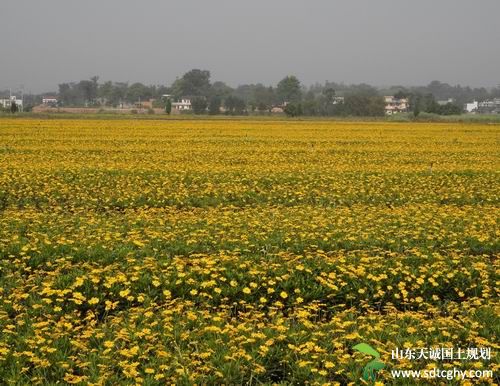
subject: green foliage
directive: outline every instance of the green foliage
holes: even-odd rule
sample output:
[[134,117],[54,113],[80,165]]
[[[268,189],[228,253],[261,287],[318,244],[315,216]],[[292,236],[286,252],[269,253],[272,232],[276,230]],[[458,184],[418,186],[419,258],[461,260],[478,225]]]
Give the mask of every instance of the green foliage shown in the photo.
[[362,353],[370,355],[376,358],[380,358],[380,354],[374,349],[369,345],[365,343],[361,343],[354,346],[353,349]]
[[171,113],[172,108],[172,104],[170,99],[169,97],[166,101],[165,106],[165,113],[168,115],[172,114]]
[[207,113],[206,112],[206,111],[208,104],[206,98],[204,97],[198,96],[200,97],[195,97],[191,99],[191,102],[193,113],[198,115]]
[[303,115],[308,116],[316,116],[321,115],[321,111],[320,109],[319,102],[313,99],[308,99],[301,103]]
[[246,110],[246,105],[244,100],[235,96],[231,95],[224,100],[224,106],[226,110],[226,114],[229,115],[241,115],[245,114]]
[[300,82],[297,77],[293,76],[287,76],[280,81],[277,86],[276,91],[278,98],[281,103],[290,102],[300,102],[302,95]]
[[211,115],[216,115],[220,114],[221,102],[222,104],[221,98],[218,96],[214,96],[210,98],[210,99],[208,107],[209,113]]
[[172,86],[172,90],[174,95],[179,98],[183,96],[199,96],[208,97],[210,93],[210,72],[206,70],[193,69],[188,72],[184,74],[182,78],[176,80]]
[[221,98],[222,99],[232,94],[233,90],[232,88],[223,82],[219,81],[217,81],[212,84],[210,92],[212,96],[216,96]]
[[251,94],[251,98],[250,103],[253,107],[253,110],[257,110],[262,112],[265,111],[270,111],[275,103],[277,102],[277,99],[275,91],[273,87],[267,87],[261,84],[258,84],[252,87]]
[[346,96],[343,104],[341,107],[341,111],[343,115],[354,116],[385,116],[385,103],[383,98],[378,96],[370,96],[358,94]]
[[11,104],[10,111],[12,114],[17,113],[19,109],[18,110],[18,106],[15,101],[12,101]]
[[302,115],[303,114],[302,105],[301,103],[289,103],[285,106],[284,110],[285,114],[290,117],[297,117]]

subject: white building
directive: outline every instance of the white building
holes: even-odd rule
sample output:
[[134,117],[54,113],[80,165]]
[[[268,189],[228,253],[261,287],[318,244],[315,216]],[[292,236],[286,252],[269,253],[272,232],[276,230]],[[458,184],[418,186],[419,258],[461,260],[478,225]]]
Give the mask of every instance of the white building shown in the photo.
[[46,105],[53,104],[57,104],[58,101],[56,97],[52,96],[46,96],[42,98],[42,104]]
[[17,97],[15,96],[10,96],[10,98],[8,98],[0,99],[0,105],[5,109],[10,109],[12,104],[13,103],[15,103],[17,105],[18,111],[22,111],[23,109],[23,103],[22,99],[17,99]]
[[465,105],[465,109],[468,113],[472,113],[477,112],[479,105],[480,104],[476,101],[471,102],[473,103],[466,103]]
[[174,102],[172,103],[172,107],[174,110],[181,111],[187,111],[192,110],[191,100],[186,98],[187,99],[182,99],[178,102]]
[[332,104],[336,105],[339,104],[343,104],[344,102],[344,97],[342,96],[335,96],[333,99]]
[[479,113],[488,114],[500,114],[500,98],[496,98],[484,101],[478,103],[478,111]]
[[452,98],[450,98],[446,100],[438,100],[437,103],[438,105],[443,106],[448,105],[446,104],[451,104],[455,103],[455,100]]
[[410,109],[409,99],[407,98],[396,98],[393,96],[386,96],[384,97],[385,103],[385,114],[387,115],[391,115],[403,112],[408,112]]

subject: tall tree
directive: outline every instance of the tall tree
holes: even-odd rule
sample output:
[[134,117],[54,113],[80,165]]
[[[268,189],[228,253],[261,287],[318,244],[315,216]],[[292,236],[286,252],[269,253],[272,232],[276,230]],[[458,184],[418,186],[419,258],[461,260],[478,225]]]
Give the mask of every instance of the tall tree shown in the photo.
[[299,116],[303,114],[302,105],[303,104],[299,103],[291,102],[286,105],[284,111],[287,116],[291,117],[295,117]]
[[193,113],[198,115],[203,114],[206,112],[207,106],[207,101],[205,97],[201,96],[197,96],[191,99],[191,103],[193,111]]
[[78,93],[83,97],[84,103],[89,104],[94,104],[98,94],[98,77],[96,76],[88,80],[81,80],[77,85]]
[[139,101],[144,101],[149,100],[152,96],[152,91],[150,87],[144,85],[144,84],[138,82],[133,84],[128,88],[127,93],[127,100],[130,102],[134,103]]
[[276,102],[276,95],[274,91],[273,87],[267,87],[261,84],[257,84],[253,89],[252,100],[251,98],[250,104],[254,106],[256,110],[263,111],[271,111],[272,107]]
[[223,82],[219,81],[217,81],[212,84],[211,89],[211,95],[219,97],[223,99],[233,93],[233,89],[229,86]]
[[343,113],[346,115],[357,116],[383,116],[385,113],[384,109],[385,107],[385,102],[383,98],[378,96],[369,96],[361,94],[353,94],[345,97],[343,109]]
[[281,103],[300,102],[301,98],[301,86],[300,82],[297,77],[293,76],[287,76],[280,81],[277,86],[276,91],[278,97]]
[[246,105],[244,100],[241,98],[234,96],[231,95],[224,100],[224,105],[226,109],[226,114],[231,115],[241,115],[245,114]]
[[211,97],[209,102],[208,109],[210,115],[216,115],[220,114],[221,101],[221,97],[216,95],[215,95]]
[[171,114],[172,104],[170,99],[169,97],[166,101],[165,106],[165,110],[166,114],[170,115]]
[[206,70],[193,69],[188,72],[184,74],[182,78],[176,80],[173,85],[173,91],[176,97],[188,96],[192,97],[195,96],[199,96],[208,97],[210,93],[210,72]]
[[321,115],[329,116],[334,115],[336,111],[335,106],[336,108],[335,103],[336,91],[331,87],[325,87],[327,88],[323,89],[321,101],[323,103],[320,103],[321,107]]

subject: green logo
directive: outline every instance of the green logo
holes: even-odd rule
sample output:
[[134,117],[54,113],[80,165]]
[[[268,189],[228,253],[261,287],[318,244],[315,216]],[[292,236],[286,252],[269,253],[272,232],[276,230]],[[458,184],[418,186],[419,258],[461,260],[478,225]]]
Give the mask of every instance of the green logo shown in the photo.
[[375,358],[366,364],[363,370],[363,379],[367,381],[374,381],[376,378],[376,371],[383,369],[386,365],[378,359],[380,359],[380,354],[373,348],[369,345],[365,343],[360,343],[353,347],[353,350],[366,354],[370,355]]

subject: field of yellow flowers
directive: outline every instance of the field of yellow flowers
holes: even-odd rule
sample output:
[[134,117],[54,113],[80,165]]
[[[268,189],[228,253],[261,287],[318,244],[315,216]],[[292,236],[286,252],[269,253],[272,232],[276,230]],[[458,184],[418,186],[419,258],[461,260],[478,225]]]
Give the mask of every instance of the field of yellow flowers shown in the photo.
[[[301,121],[166,121],[1,119],[0,124],[0,384],[158,385],[163,384],[363,384],[362,369],[369,358],[351,348],[362,341],[377,349],[386,367],[378,373],[377,384],[414,384],[408,380],[391,379],[391,368],[422,368],[499,369],[499,258],[500,126],[463,124],[355,123]],[[391,349],[414,347],[489,347],[494,351],[490,360],[450,360],[441,362],[391,359]],[[473,384],[474,379],[449,384]],[[480,382],[496,383],[494,378]]]

